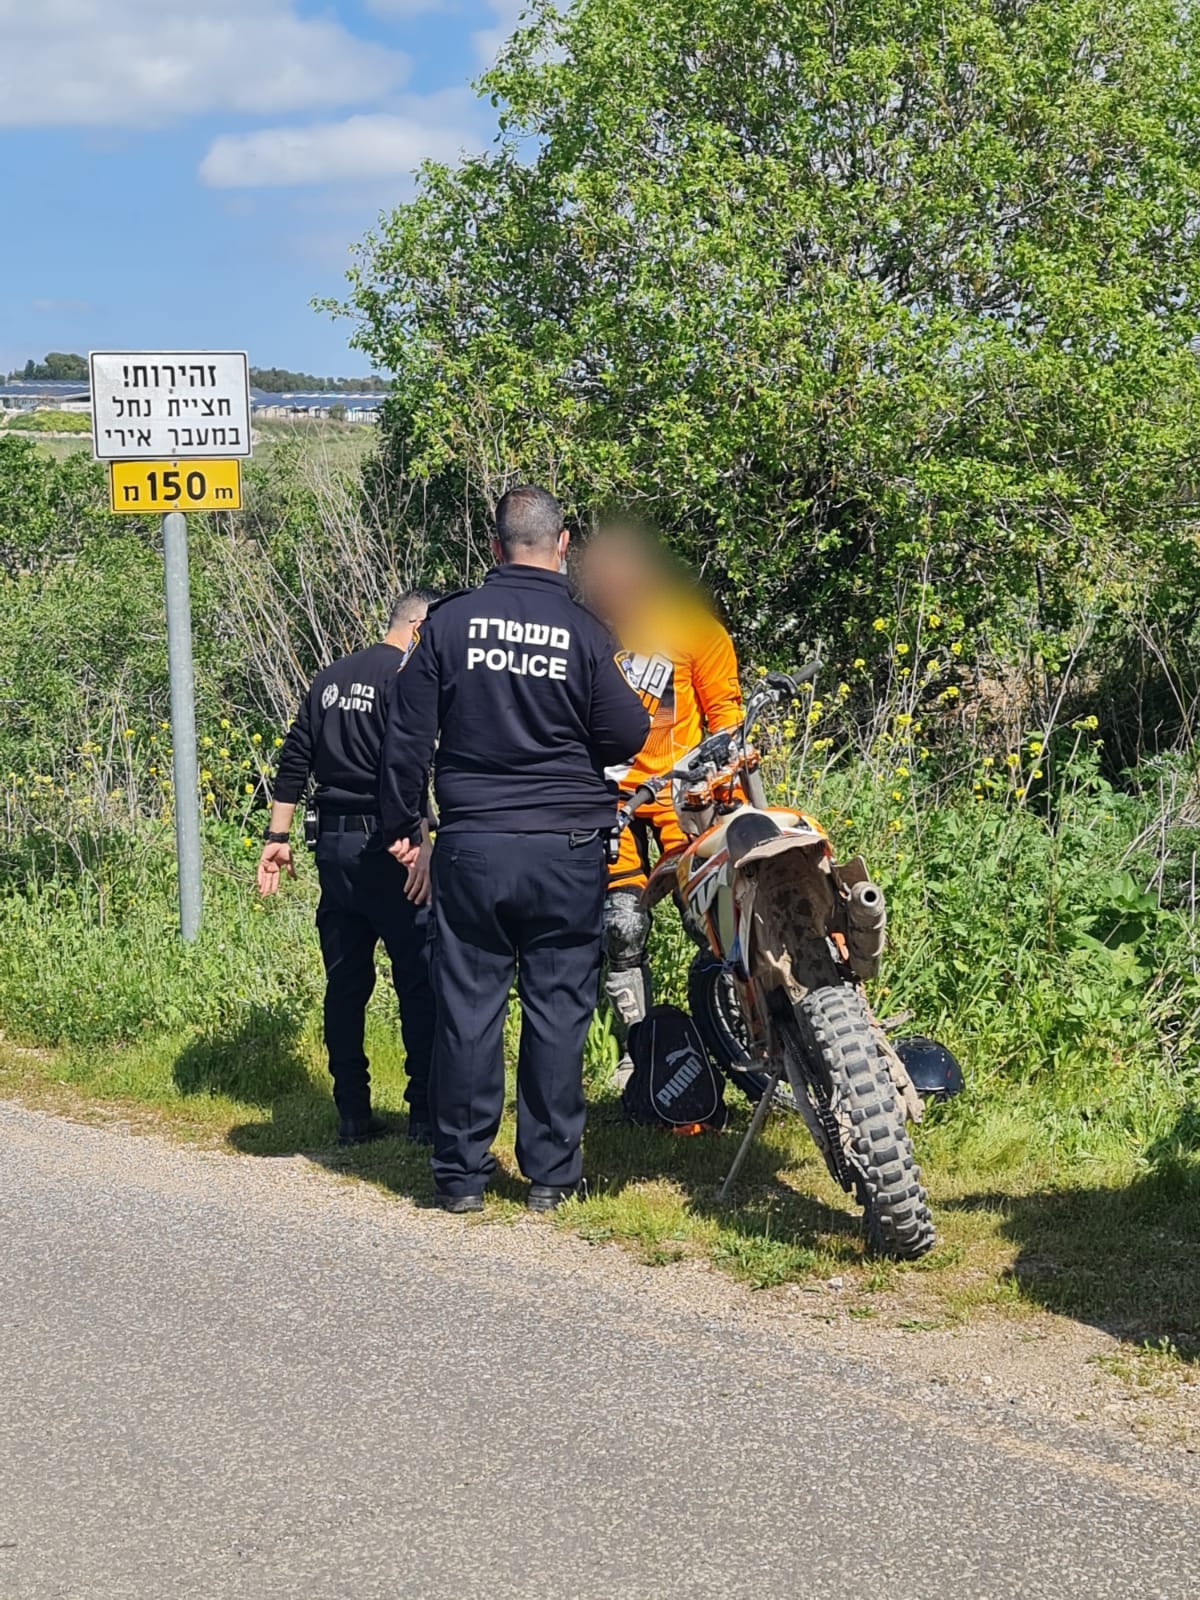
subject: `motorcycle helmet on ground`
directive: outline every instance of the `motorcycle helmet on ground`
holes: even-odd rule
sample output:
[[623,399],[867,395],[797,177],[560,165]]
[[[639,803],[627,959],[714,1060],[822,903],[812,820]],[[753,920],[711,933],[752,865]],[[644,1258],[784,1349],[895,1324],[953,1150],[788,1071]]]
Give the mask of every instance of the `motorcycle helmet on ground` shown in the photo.
[[953,1054],[942,1044],[926,1036],[916,1035],[893,1040],[893,1047],[900,1058],[916,1090],[923,1098],[944,1101],[960,1093],[964,1086],[962,1068]]

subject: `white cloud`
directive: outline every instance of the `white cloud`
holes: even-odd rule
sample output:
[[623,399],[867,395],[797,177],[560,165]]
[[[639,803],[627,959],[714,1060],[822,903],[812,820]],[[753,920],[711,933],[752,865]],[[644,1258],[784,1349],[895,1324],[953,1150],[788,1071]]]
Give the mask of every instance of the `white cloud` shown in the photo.
[[407,18],[424,13],[449,10],[449,0],[366,0],[367,10],[379,17],[388,18]]
[[157,125],[205,111],[229,111],[262,115],[367,102],[393,90],[407,75],[409,60],[399,53],[354,37],[331,16],[300,16],[293,0],[0,0],[0,126]]
[[529,8],[529,0],[490,0],[490,7],[495,17],[495,23],[490,27],[472,33],[472,41],[478,61],[485,68],[493,66],[502,47],[516,30],[523,15]]
[[481,142],[468,117],[454,116],[464,98],[456,92],[408,102],[401,114],[384,113],[355,116],[343,121],[266,129],[244,135],[218,137],[209,148],[198,170],[202,182],[213,188],[243,188],[304,185],[403,177],[426,159],[454,162],[466,148],[477,147]]

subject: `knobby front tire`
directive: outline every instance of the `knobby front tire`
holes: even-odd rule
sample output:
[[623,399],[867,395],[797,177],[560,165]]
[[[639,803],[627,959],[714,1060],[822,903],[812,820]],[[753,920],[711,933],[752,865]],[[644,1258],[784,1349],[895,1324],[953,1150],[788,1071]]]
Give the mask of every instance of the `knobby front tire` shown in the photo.
[[800,1044],[809,1063],[828,1085],[832,1111],[849,1119],[851,1156],[869,1246],[879,1254],[902,1260],[919,1258],[932,1247],[936,1234],[903,1112],[863,996],[856,988],[847,985],[813,990],[793,1008]]

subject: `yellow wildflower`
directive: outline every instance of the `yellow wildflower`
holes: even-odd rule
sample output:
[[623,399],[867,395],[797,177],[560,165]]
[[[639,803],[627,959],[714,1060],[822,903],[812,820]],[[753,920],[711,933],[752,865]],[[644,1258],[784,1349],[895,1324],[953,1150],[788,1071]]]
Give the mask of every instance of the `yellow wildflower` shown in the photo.
[[932,629],[938,629],[941,625],[941,619],[939,615],[931,613],[928,618],[928,626]]
[[951,643],[950,648],[951,653],[956,656],[961,656],[963,648],[962,642],[957,640]]
[[909,646],[905,643],[901,643],[896,646],[896,654],[903,657],[909,653]]
[[912,714],[902,713],[896,716],[896,725],[900,728],[909,728],[913,722]]
[[1019,764],[1019,757],[1015,752],[1010,752],[1005,759],[1006,765],[1010,768],[1016,768]]
[[882,633],[886,630],[886,623],[884,619],[877,617],[873,623],[873,627],[874,631]]
[[1041,779],[1043,777],[1043,773],[1041,769],[1035,769],[1031,775],[1032,779],[1037,780]]
[[895,771],[895,775],[900,778],[907,778],[910,774],[910,770],[906,765],[902,764],[896,767]]
[[854,659],[853,666],[856,669],[861,669],[865,667],[866,663],[864,658],[859,657]]
[[228,730],[231,725],[228,718],[221,718],[219,725],[222,730]]
[[262,734],[255,732],[252,736],[251,742],[255,744],[261,744],[262,740]]

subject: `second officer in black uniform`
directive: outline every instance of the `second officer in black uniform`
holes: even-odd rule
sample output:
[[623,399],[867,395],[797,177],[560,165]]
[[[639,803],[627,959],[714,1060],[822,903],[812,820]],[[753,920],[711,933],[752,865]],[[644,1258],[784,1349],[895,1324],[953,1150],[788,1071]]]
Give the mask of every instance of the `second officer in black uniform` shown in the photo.
[[[409,1137],[429,1143],[428,1083],[433,1031],[433,1004],[426,963],[430,846],[423,816],[418,833],[420,845],[404,868],[383,847],[378,804],[381,751],[391,695],[417,624],[423,620],[435,592],[416,588],[399,597],[383,642],[334,662],[316,676],[281,749],[271,816],[258,869],[258,887],[263,896],[277,892],[282,870],[295,877],[289,837],[295,811],[313,777],[318,821],[316,861],[321,890],[317,923],[326,975],[324,1030],[342,1145],[359,1144],[389,1131],[372,1112],[368,1061],[364,1050],[365,1011],[376,981],[375,948],[383,940],[399,1005],[408,1077]],[[425,785],[427,768],[414,774],[418,793]]]
[[646,739],[649,716],[616,662],[616,644],[600,620],[574,602],[560,568],[569,542],[559,507],[547,491],[528,486],[507,492],[496,509],[495,566],[479,589],[452,596],[432,608],[396,684],[388,719],[381,788],[383,831],[398,860],[412,863],[420,853],[421,779],[437,746],[434,784],[440,825],[433,860],[432,972],[437,1008],[432,1093],[436,1201],[448,1211],[478,1210],[496,1162],[491,1150],[504,1105],[503,1028],[514,971],[523,1013],[517,1073],[517,1158],[530,1183],[529,1208],[548,1211],[576,1192],[581,1181],[581,1140],[585,1118],[581,1057],[597,998],[606,874],[606,840],[615,818],[615,788],[605,779],[605,767],[630,760]]

